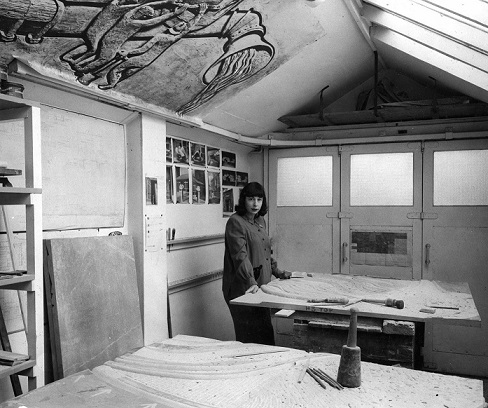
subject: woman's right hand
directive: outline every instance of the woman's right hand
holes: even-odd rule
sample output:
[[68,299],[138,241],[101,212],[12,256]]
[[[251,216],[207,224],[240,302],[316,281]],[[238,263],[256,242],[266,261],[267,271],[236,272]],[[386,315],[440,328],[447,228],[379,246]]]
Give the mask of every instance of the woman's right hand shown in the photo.
[[247,294],[248,293],[252,293],[252,294],[256,293],[259,289],[260,288],[256,285],[252,285],[251,287],[247,289],[245,293]]

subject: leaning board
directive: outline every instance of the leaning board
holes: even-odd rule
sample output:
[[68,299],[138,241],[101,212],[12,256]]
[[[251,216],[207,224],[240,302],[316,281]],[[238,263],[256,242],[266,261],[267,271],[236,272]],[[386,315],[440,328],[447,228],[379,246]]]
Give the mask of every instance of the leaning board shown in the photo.
[[95,367],[143,345],[142,328],[132,237],[127,236],[67,238],[44,240],[44,270],[49,326],[53,359],[53,378],[58,379],[83,370]]

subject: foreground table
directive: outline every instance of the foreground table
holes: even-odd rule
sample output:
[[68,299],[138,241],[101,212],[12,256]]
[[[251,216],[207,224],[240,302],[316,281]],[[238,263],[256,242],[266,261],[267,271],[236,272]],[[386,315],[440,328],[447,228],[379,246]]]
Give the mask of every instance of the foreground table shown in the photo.
[[181,407],[240,407],[244,408],[259,407],[273,408],[294,407],[397,407],[482,408],[484,404],[482,381],[367,363],[361,363],[361,387],[339,390],[329,386],[324,390],[307,374],[299,384],[298,379],[305,365],[319,368],[335,378],[339,364],[340,356],[329,354],[315,354],[287,348],[208,339],[179,335],[174,338],[136,351],[89,371],[83,371],[0,405],[0,408],[67,408],[84,408],[88,407],[107,408],[139,407],[144,408]]

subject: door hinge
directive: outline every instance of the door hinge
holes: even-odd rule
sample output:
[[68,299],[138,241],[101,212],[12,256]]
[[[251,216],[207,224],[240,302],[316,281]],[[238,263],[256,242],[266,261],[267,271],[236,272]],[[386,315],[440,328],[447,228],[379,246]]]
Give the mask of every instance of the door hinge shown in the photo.
[[438,218],[438,214],[436,213],[416,212],[411,212],[413,213],[408,213],[407,216],[408,219],[436,219]]

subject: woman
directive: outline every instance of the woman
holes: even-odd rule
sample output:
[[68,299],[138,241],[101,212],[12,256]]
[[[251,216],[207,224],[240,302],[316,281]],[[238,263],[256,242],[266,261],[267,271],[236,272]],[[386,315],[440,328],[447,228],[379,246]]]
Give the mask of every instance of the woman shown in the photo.
[[267,203],[264,189],[257,181],[247,184],[241,191],[236,211],[229,219],[226,225],[223,283],[223,294],[230,311],[234,324],[236,340],[246,343],[257,343],[274,345],[274,334],[270,316],[270,311],[266,308],[235,305],[229,304],[231,300],[247,293],[256,293],[261,285],[271,282],[271,274],[278,278],[289,278],[292,273],[285,271],[280,271],[271,256],[271,246],[263,216],[267,213]]

